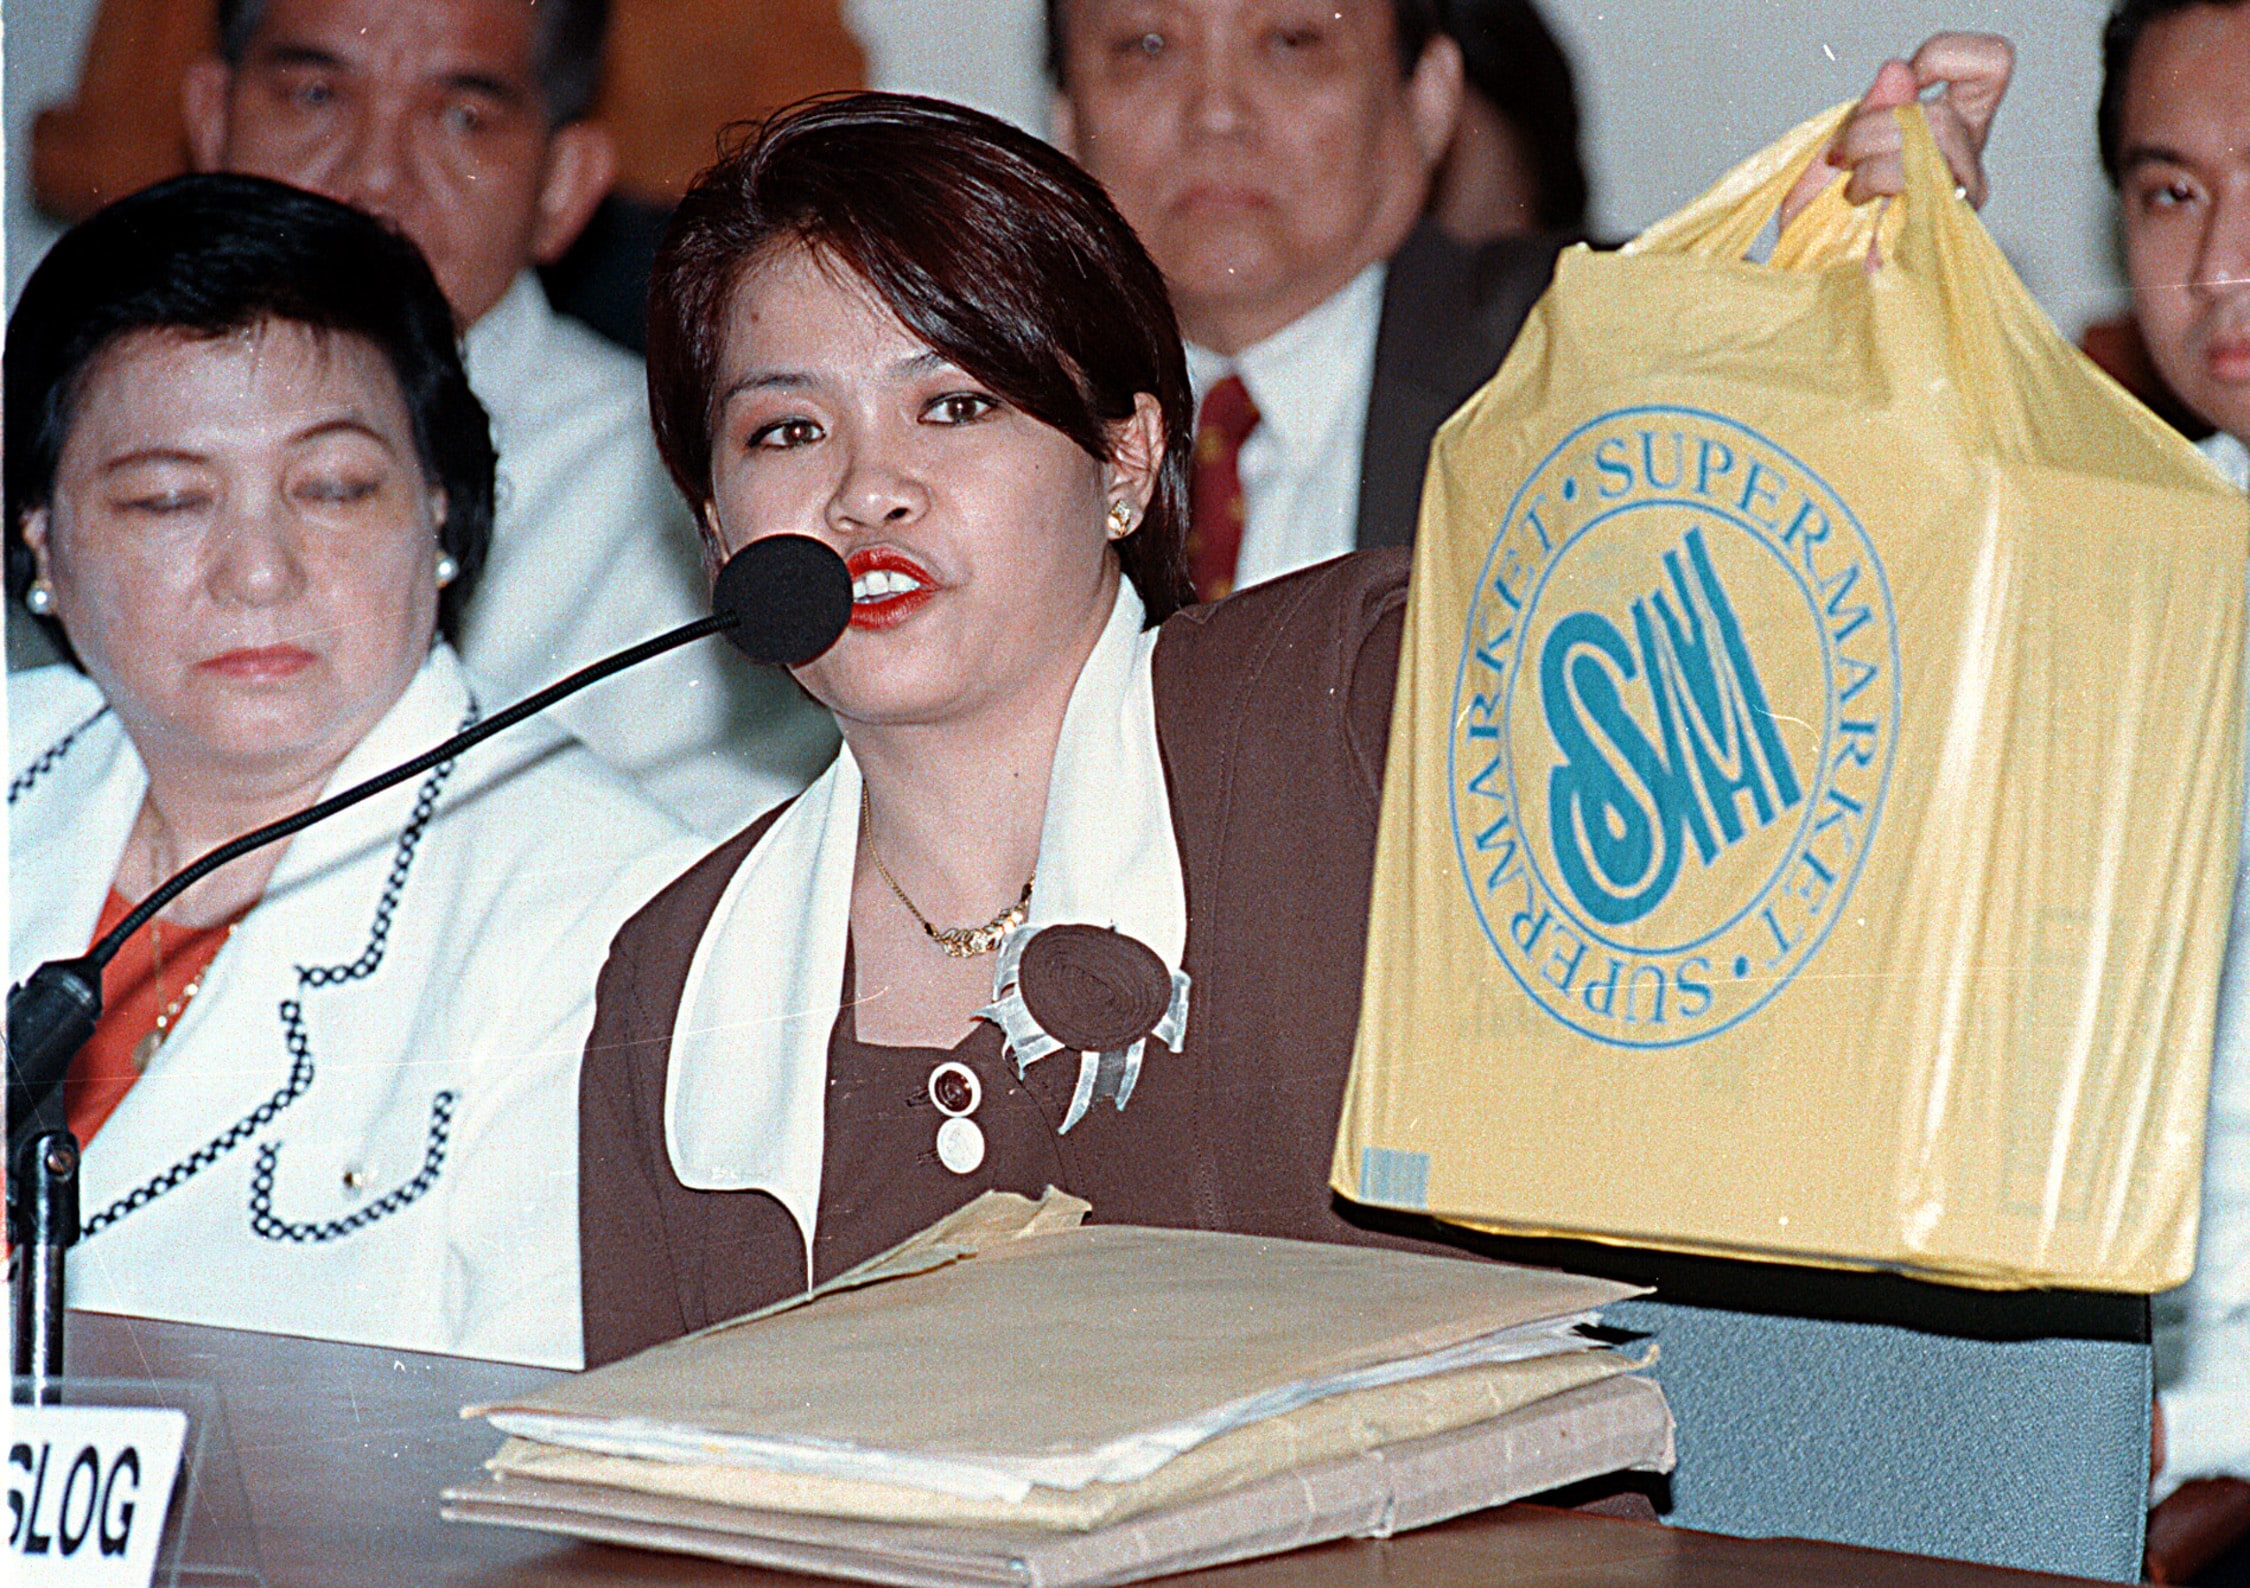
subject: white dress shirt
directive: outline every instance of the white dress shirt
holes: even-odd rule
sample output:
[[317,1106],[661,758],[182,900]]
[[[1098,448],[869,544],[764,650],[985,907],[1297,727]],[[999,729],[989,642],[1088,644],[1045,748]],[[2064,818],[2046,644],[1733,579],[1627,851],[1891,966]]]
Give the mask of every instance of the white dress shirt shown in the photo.
[[[2221,981],[2205,1153],[2205,1172],[2197,1260],[2190,1282],[2154,1301],[2156,1376],[2165,1417],[2166,1459],[2152,1491],[2157,1499],[2193,1478],[2228,1475],[2250,1479],[2250,809],[2245,809],[2242,867],[2238,868],[2230,931]],[[2250,452],[2240,440],[2220,433],[2202,445],[2206,454],[2235,484],[2250,491]]]
[[[490,414],[499,462],[498,510],[488,560],[467,612],[459,647],[466,665],[501,696],[485,706],[501,706],[617,649],[709,612],[695,526],[653,447],[642,364],[552,308],[528,271],[468,332],[464,346],[471,385]],[[834,722],[777,669],[759,669],[714,636],[606,680],[552,709],[549,714],[678,817],[709,837],[728,835],[808,782],[834,753]]]
[[[577,1076],[600,966],[621,921],[704,850],[701,842],[558,729],[528,722],[291,840],[261,897],[222,946],[151,1064],[86,1147],[79,1186],[85,1235],[70,1255],[71,1303],[92,1310],[571,1368],[581,1362],[577,1217]],[[57,665],[10,677],[10,977],[87,948],[147,787],[142,759],[94,683]],[[335,770],[329,788],[341,789],[432,745],[463,724],[473,687],[441,643],[397,702]]]
[[1354,549],[1364,439],[1386,267],[1380,262],[1367,267],[1329,299],[1271,336],[1230,360],[1190,342],[1185,350],[1197,407],[1210,387],[1229,374],[1240,375],[1261,418],[1241,448],[1239,464],[1247,511],[1234,584],[1239,590]]

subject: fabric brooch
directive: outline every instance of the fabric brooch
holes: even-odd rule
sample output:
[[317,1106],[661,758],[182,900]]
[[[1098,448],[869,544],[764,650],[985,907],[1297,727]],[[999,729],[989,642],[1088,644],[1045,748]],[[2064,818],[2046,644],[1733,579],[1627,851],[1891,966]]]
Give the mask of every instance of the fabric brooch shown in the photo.
[[1190,978],[1184,971],[1168,971],[1159,955],[1139,940],[1106,928],[1075,924],[1014,928],[1003,942],[996,965],[994,1001],[977,1013],[1001,1028],[1019,1081],[1032,1063],[1069,1048],[1080,1052],[1080,1067],[1071,1102],[1058,1134],[1067,1133],[1096,1101],[1111,1101],[1122,1112],[1136,1085],[1146,1042],[1153,1037],[1174,1052],[1180,1051],[1187,1020]]

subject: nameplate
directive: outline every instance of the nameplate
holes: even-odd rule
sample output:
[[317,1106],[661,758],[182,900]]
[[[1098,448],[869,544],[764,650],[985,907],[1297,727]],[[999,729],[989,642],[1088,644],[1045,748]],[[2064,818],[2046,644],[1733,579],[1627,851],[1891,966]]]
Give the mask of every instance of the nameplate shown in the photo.
[[25,1588],[54,1584],[58,1588],[149,1588],[188,1427],[187,1413],[175,1408],[10,1405],[7,1432],[8,1571],[1,1574]]

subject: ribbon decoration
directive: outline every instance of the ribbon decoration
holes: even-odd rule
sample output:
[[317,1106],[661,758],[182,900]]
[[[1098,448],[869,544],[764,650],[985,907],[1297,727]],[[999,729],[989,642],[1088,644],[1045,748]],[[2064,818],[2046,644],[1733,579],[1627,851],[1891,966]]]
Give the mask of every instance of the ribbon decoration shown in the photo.
[[1179,1053],[1186,1028],[1191,980],[1184,970],[1169,970],[1148,945],[1109,929],[1081,925],[1025,926],[1014,928],[1001,945],[995,967],[994,999],[977,1014],[999,1026],[1019,1081],[1034,1062],[1069,1048],[1080,1052],[1079,1073],[1060,1134],[1067,1134],[1097,1101],[1109,1101],[1122,1112],[1136,1087],[1147,1042],[1152,1038]]

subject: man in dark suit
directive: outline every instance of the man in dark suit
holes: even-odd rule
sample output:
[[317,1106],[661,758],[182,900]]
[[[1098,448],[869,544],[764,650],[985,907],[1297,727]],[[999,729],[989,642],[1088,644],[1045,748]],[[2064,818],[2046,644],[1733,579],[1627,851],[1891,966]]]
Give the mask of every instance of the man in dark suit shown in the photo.
[[1407,544],[1413,541],[1427,454],[1441,423],[1498,369],[1524,320],[1552,275],[1555,254],[1570,239],[1552,234],[1500,239],[1473,249],[1454,241],[1427,220],[1419,222],[1390,259],[1377,334],[1374,370],[1360,469],[1355,546]]
[[[1182,326],[1200,408],[1190,565],[1205,598],[1351,549],[1412,541],[1429,445],[1443,419],[1494,372],[1550,276],[1561,237],[1507,238],[1472,249],[1448,240],[1423,218],[1430,182],[1454,132],[1463,93],[1461,51],[1439,28],[1437,0],[1047,0],[1056,139],[1102,181],[1164,270]],[[1950,85],[1932,115],[1957,174],[1981,192],[1976,157],[2010,67],[2005,43],[1941,34],[1907,63],[1888,63],[1831,161],[1852,166],[1863,193],[1898,190],[1897,133],[1886,111],[1940,80]]]

